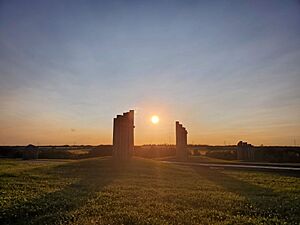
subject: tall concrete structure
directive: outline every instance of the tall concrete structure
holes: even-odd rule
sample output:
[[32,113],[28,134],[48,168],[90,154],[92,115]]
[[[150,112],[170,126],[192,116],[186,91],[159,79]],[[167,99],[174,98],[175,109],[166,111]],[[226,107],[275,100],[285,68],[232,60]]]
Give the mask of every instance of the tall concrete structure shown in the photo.
[[180,121],[176,121],[176,156],[177,160],[187,160],[188,158],[187,140],[187,133],[188,133],[185,127],[183,127],[183,125],[178,122]]
[[113,158],[119,161],[125,161],[130,159],[131,158],[134,146],[134,110],[131,110],[128,112],[123,113],[123,115],[117,115],[113,122]]
[[247,143],[247,142],[240,141],[237,145],[237,159],[239,160],[254,161],[255,159],[255,151],[252,145]]

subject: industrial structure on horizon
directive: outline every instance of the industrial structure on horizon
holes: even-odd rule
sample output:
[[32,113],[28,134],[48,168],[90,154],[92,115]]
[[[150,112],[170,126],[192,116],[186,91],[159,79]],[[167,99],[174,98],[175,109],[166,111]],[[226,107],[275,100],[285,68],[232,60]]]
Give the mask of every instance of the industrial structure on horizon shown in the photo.
[[255,151],[252,145],[247,143],[247,142],[240,141],[237,145],[237,158],[238,160],[253,161],[255,160]]

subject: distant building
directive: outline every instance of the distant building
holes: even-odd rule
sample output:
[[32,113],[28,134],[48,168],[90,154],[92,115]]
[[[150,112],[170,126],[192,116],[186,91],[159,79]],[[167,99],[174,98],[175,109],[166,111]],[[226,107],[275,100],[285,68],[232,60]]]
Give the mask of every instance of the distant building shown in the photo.
[[129,112],[123,113],[123,115],[117,115],[113,122],[113,158],[116,160],[121,161],[125,161],[130,159],[133,153],[134,145],[134,110],[130,110]]
[[187,140],[187,133],[188,133],[185,127],[183,127],[183,125],[178,122],[180,121],[176,121],[176,156],[177,160],[187,160],[188,158]]
[[247,143],[247,142],[240,141],[237,145],[237,159],[239,160],[254,161],[255,159],[255,151],[252,145]]
[[27,145],[29,146],[26,146],[23,152],[22,157],[25,160],[34,159],[38,159],[38,155],[39,151],[38,147],[31,144]]

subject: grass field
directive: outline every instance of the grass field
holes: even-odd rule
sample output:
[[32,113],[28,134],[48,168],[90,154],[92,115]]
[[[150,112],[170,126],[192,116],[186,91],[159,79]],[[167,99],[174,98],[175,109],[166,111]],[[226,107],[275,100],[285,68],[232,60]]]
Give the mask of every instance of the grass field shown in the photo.
[[300,224],[300,178],[272,173],[241,170],[228,170],[178,166],[145,159],[134,159],[128,164],[114,165],[110,158],[96,158],[76,161],[34,161],[0,160],[0,224],[110,224]]

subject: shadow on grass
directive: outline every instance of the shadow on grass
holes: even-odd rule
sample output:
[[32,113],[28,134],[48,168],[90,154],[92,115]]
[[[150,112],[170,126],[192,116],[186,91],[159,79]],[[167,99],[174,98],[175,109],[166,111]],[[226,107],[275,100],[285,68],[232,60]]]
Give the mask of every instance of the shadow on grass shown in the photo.
[[69,223],[73,221],[73,217],[71,212],[85,205],[87,201],[93,198],[97,192],[101,192],[104,188],[112,182],[126,169],[127,165],[115,165],[111,159],[100,160],[94,159],[92,160],[83,160],[78,162],[74,162],[56,166],[50,169],[33,169],[33,171],[52,176],[61,176],[57,179],[61,179],[66,182],[59,190],[53,192],[42,194],[37,198],[33,199],[28,202],[24,202],[10,207],[1,212],[1,224],[56,224]]
[[255,218],[260,217],[262,221],[267,222],[273,222],[277,224],[278,220],[287,222],[289,224],[298,224],[300,221],[300,216],[298,212],[300,211],[300,201],[299,196],[295,198],[298,193],[290,194],[292,193],[277,192],[273,191],[273,189],[260,186],[250,183],[246,181],[235,178],[224,173],[220,170],[201,167],[193,167],[194,170],[202,177],[222,187],[226,190],[230,192],[244,197],[245,201],[236,201],[236,208],[233,210],[233,214],[237,216],[242,216],[253,217]]

